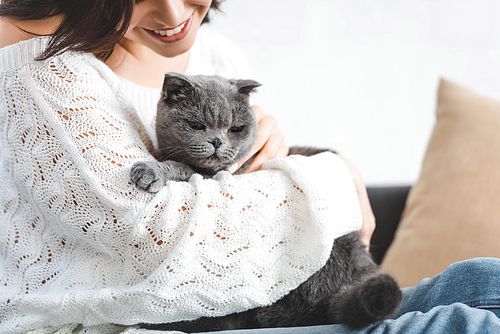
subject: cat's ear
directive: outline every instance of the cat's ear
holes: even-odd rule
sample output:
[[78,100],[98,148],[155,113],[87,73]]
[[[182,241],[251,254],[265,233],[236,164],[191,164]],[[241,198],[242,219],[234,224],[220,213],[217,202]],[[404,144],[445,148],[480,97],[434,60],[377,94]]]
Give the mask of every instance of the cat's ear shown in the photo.
[[185,98],[190,95],[194,92],[195,88],[193,84],[188,77],[178,73],[171,72],[166,74],[165,75],[162,91],[162,98],[166,101],[177,101]]
[[234,83],[237,87],[239,93],[246,95],[249,95],[256,88],[261,86],[261,84],[256,81],[252,80],[235,80]]

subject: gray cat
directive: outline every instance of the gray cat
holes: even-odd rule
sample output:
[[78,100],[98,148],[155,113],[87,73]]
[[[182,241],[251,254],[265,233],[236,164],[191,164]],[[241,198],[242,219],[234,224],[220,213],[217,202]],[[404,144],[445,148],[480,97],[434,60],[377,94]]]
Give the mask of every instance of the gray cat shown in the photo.
[[[247,155],[255,140],[257,129],[257,122],[249,103],[249,94],[261,84],[251,80],[230,80],[215,76],[188,76],[171,73],[165,76],[162,96],[158,104],[156,129],[159,146],[157,154],[158,162],[139,162],[133,165],[131,172],[132,180],[141,188],[150,192],[156,192],[170,180],[180,181],[187,180],[194,172],[209,178],[239,161]],[[294,290],[272,305],[216,318],[205,317],[193,321],[159,324],[140,324],[145,328],[160,330],[178,330],[186,332],[195,332],[238,329],[302,326],[328,324],[344,324],[357,328],[386,319],[396,312],[401,303],[402,295],[397,283],[390,275],[380,272],[368,253],[357,232],[335,239],[330,257],[325,266]],[[311,155],[330,150],[304,147],[291,147],[290,154]],[[242,173],[251,162],[247,161],[236,173]]]
[[[156,124],[156,130],[159,147],[155,157],[162,162],[141,162],[134,165],[132,171],[132,177],[139,187],[150,192],[156,192],[170,180],[179,181],[187,180],[195,172],[207,177],[211,177],[221,170],[226,170],[234,163],[243,159],[251,149],[257,133],[257,125],[254,113],[249,111],[248,98],[250,92],[261,84],[251,80],[228,80],[218,77],[195,76],[191,77],[171,73],[166,75],[161,98],[158,104]],[[237,172],[243,172],[244,168]]]

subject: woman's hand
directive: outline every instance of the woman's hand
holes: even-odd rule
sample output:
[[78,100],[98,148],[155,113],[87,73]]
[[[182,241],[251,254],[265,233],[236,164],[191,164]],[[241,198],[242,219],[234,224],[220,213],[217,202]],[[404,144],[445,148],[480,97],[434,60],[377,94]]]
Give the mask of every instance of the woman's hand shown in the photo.
[[252,107],[258,122],[258,130],[256,140],[250,152],[246,158],[238,164],[230,168],[229,170],[234,173],[247,160],[260,150],[260,153],[255,158],[245,173],[248,173],[256,171],[260,169],[263,163],[269,160],[280,157],[284,157],[288,155],[288,147],[284,141],[284,133],[277,127],[277,123],[275,118],[264,113],[260,107],[254,105]]
[[375,216],[374,215],[369,201],[366,187],[363,181],[359,172],[352,162],[340,156],[348,168],[353,179],[356,190],[360,204],[362,216],[362,226],[360,230],[361,237],[363,242],[369,250],[370,242],[371,238],[376,226]]

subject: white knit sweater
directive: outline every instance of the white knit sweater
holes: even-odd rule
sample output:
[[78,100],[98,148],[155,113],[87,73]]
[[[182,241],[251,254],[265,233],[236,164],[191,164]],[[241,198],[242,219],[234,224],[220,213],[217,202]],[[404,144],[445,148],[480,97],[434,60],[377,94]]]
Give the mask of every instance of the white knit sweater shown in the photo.
[[130,181],[130,166],[137,161],[154,159],[150,153],[152,129],[147,129],[152,120],[159,91],[137,86],[119,78],[103,63],[91,55],[70,52],[39,62],[33,60],[46,46],[47,38],[35,38],[0,50],[0,333],[20,333],[32,330],[36,333],[100,333],[139,332],[128,326],[141,322],[155,323],[222,315],[272,303],[300,284],[325,263],[335,238],[360,228],[361,216],[354,186],[345,165],[333,154],[325,153],[311,158],[291,157],[269,161],[260,172],[234,177],[225,171],[213,178],[206,180],[195,174],[189,182],[171,182],[155,195],[138,190]]

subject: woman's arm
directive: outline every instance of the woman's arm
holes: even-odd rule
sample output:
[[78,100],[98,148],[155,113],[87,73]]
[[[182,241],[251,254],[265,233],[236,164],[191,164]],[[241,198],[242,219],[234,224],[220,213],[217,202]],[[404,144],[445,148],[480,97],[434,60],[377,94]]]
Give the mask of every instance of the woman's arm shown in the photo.
[[362,226],[360,232],[364,243],[368,249],[370,245],[370,241],[376,226],[376,222],[374,214],[372,210],[370,202],[368,196],[367,190],[360,173],[353,163],[344,157],[340,157],[346,165],[353,180],[356,190],[360,204],[361,211],[362,217]]

